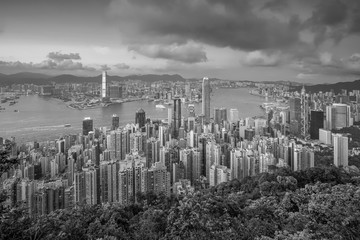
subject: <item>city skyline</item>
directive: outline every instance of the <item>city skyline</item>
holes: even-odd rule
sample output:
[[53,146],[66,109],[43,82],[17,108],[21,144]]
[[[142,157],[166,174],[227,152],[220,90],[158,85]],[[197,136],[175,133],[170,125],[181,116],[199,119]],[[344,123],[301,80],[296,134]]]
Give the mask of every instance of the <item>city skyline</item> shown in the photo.
[[231,80],[272,81],[283,80],[312,83],[350,81],[358,79],[360,74],[359,17],[360,2],[353,0],[349,1],[331,0],[303,1],[264,0],[248,1],[213,1],[207,0],[185,1],[128,1],[124,0],[88,1],[64,1],[60,2],[39,0],[33,1],[11,1],[5,0],[0,10],[0,73],[8,74],[27,71],[54,75],[67,74],[95,76],[104,69],[111,75],[148,74],[180,74],[187,78],[207,76]]

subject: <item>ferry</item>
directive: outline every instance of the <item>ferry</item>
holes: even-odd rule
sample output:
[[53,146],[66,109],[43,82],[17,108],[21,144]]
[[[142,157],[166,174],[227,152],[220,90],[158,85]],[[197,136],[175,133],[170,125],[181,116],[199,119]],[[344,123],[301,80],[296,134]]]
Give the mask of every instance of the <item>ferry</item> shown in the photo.
[[16,101],[11,101],[9,104],[9,106],[13,105],[17,103]]
[[163,106],[165,105],[160,104],[156,105],[156,108],[159,109],[165,109],[167,107]]
[[71,124],[65,124],[64,127],[71,127]]

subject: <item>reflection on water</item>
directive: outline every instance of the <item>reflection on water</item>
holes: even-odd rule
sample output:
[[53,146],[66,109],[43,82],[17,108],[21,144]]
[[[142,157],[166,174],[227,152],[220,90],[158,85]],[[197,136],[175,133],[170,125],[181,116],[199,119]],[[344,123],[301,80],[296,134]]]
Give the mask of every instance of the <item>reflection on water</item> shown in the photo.
[[[121,126],[134,121],[135,111],[142,107],[145,110],[146,116],[155,119],[163,119],[167,118],[167,109],[155,109],[155,102],[142,101],[123,103],[111,105],[105,108],[100,108],[84,110],[76,110],[68,108],[65,103],[49,97],[31,96],[22,96],[17,104],[10,106],[6,104],[1,104],[7,110],[0,112],[0,136],[6,138],[13,136],[20,142],[24,142],[37,140],[39,141],[55,139],[63,135],[76,133],[80,132],[82,125],[82,121],[84,117],[91,117],[94,121],[94,127],[111,126],[111,118],[113,114],[117,114],[120,118]],[[211,110],[215,107],[237,108],[239,111],[239,116],[243,118],[251,116],[258,116],[263,114],[259,106],[265,99],[248,94],[248,89],[218,89],[213,92],[211,99]],[[201,114],[201,103],[195,103],[195,109],[197,114]],[[186,117],[188,113],[186,109],[187,105],[183,104],[182,115]],[[64,124],[71,124],[71,127],[64,127]],[[19,112],[14,112],[14,110],[19,110]]]

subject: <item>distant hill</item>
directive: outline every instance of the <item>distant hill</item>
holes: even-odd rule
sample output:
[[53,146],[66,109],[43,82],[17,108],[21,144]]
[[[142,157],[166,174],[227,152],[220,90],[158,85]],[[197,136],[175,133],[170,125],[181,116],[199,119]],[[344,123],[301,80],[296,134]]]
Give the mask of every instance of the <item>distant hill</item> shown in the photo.
[[[0,74],[0,85],[21,84],[31,84],[44,85],[52,83],[50,82],[61,83],[78,83],[101,82],[101,75],[88,77],[84,76],[77,76],[69,74],[65,74],[56,76],[51,76],[42,74],[34,73],[23,72],[10,75]],[[180,75],[167,75],[169,74],[162,75],[148,74],[146,75],[140,75],[118,76],[114,76],[108,75],[106,79],[110,82],[113,81],[117,82],[121,82],[129,80],[140,80],[151,83],[157,81],[167,81],[171,82],[182,81],[188,81]]]
[[[333,89],[335,94],[341,92],[341,89],[345,89],[348,91],[356,90],[360,90],[360,79],[352,82],[340,82],[333,84],[316,84],[318,85],[305,86],[305,88],[307,92],[311,91],[313,93],[321,91],[324,92],[328,92],[332,90]],[[302,87],[303,86],[299,86],[294,88],[295,91],[300,91]]]
[[10,78],[14,78],[17,79],[21,78],[28,79],[28,78],[35,79],[46,79],[50,77],[51,77],[51,76],[43,74],[37,73],[25,72],[22,72],[14,74],[10,75],[6,75]]

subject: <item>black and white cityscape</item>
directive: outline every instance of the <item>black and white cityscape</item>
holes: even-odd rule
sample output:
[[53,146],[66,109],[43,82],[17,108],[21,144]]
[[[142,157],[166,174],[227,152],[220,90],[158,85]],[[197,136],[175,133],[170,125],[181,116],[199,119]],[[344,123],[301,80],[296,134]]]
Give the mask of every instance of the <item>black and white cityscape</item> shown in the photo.
[[210,0],[109,0],[99,1],[5,0],[0,3],[0,239],[256,239],[260,240],[305,239],[360,239],[360,2],[356,0],[253,0],[226,1]]

